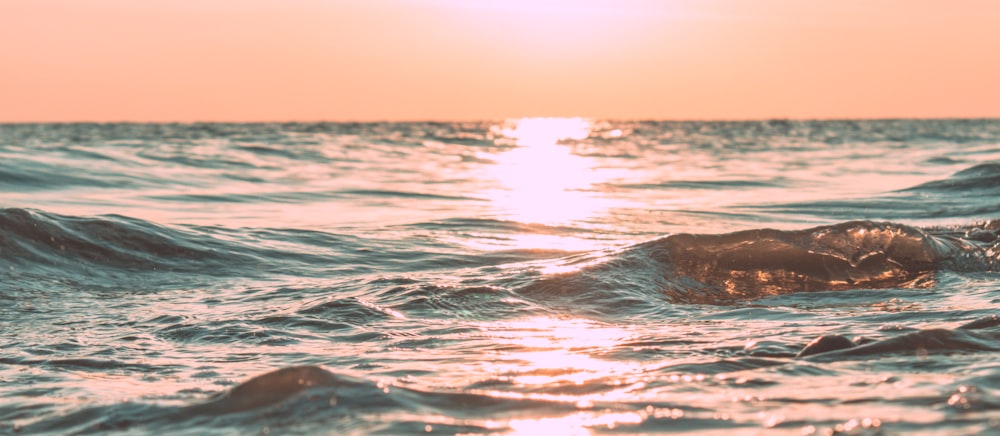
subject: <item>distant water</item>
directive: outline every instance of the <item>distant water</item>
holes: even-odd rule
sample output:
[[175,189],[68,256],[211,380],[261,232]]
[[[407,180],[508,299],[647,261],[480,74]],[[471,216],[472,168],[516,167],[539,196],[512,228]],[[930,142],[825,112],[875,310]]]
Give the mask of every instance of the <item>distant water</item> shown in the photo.
[[624,122],[571,119],[525,119],[482,123],[268,124],[0,124],[0,434],[492,434],[559,435],[600,433],[851,434],[986,434],[1000,430],[1000,120],[776,121],[754,122]]

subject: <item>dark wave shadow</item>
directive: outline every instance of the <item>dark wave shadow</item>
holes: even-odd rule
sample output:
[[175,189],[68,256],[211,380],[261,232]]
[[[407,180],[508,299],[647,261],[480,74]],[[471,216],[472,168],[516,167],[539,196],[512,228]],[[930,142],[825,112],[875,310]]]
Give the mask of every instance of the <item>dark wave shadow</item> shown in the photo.
[[940,270],[971,271],[996,271],[1000,266],[995,230],[987,223],[965,233],[978,235],[969,239],[955,236],[955,230],[934,233],[901,224],[864,221],[852,221],[796,231],[761,229],[718,235],[677,234],[633,246],[598,260],[594,264],[565,273],[543,276],[517,290],[522,295],[541,301],[572,296],[580,303],[589,300],[611,302],[610,296],[645,292],[648,300],[654,291],[673,303],[726,304],[769,296],[800,292],[925,287],[933,285],[934,273]]

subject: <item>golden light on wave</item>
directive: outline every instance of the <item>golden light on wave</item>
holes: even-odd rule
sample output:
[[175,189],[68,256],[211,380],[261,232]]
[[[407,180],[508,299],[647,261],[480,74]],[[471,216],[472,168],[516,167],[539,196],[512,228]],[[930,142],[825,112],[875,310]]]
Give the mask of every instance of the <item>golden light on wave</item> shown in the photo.
[[543,386],[556,386],[570,384],[603,383],[602,379],[613,379],[619,387],[610,391],[582,395],[522,394],[505,391],[490,392],[493,396],[524,398],[574,403],[580,411],[565,416],[534,419],[513,419],[506,424],[515,434],[590,434],[593,428],[614,428],[620,425],[639,424],[647,417],[640,413],[616,413],[595,408],[595,402],[614,402],[634,397],[634,392],[645,387],[643,369],[638,363],[597,359],[590,356],[620,345],[632,336],[627,329],[582,319],[563,319],[544,317],[534,317],[518,320],[483,324],[480,328],[502,345],[506,352],[497,356],[485,370],[496,374],[518,385]]
[[575,155],[570,147],[559,142],[566,140],[581,140],[590,136],[591,122],[581,118],[527,118],[508,122],[508,127],[497,129],[503,136],[513,140],[517,148],[488,156],[495,164],[487,169],[488,177],[497,182],[498,188],[483,193],[504,216],[520,222],[556,225],[589,218],[613,206],[611,200],[598,196],[593,190],[594,186],[608,180],[610,175],[597,169],[594,161],[586,157]]
[[541,317],[501,322],[483,325],[481,329],[502,344],[519,346],[524,351],[515,351],[500,356],[488,370],[495,373],[506,374],[515,383],[525,385],[544,385],[566,383],[580,384],[597,379],[635,373],[642,368],[633,363],[598,359],[589,356],[596,351],[612,348],[631,336],[629,332],[621,328],[579,319],[561,319]]
[[508,137],[515,138],[520,145],[555,145],[559,140],[568,139],[581,140],[590,136],[591,122],[581,118],[525,118],[516,121],[515,127],[503,129],[503,133]]
[[581,412],[567,416],[554,418],[529,419],[511,420],[508,424],[513,432],[508,434],[519,435],[589,435],[593,434],[590,428],[601,427],[612,429],[624,424],[639,424],[647,418],[639,413],[632,412],[618,413],[596,413]]

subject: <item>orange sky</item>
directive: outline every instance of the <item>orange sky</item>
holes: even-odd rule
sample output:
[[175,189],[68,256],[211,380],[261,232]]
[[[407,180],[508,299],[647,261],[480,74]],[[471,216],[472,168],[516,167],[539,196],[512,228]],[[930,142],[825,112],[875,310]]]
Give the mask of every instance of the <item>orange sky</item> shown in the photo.
[[108,121],[461,120],[535,116],[578,116],[602,118],[687,119],[928,117],[1000,117],[1000,1],[836,0],[270,0],[0,0],[0,121]]

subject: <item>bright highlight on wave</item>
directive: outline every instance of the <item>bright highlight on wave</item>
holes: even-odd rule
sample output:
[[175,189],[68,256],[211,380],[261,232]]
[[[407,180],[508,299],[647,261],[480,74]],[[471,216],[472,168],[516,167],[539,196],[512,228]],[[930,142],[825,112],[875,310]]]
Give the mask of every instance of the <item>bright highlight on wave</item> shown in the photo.
[[536,435],[589,435],[593,434],[592,428],[604,427],[610,430],[614,429],[620,425],[639,424],[646,418],[640,414],[632,412],[626,413],[596,413],[581,412],[567,416],[552,418],[512,420],[508,426],[514,431],[510,434],[521,436]]
[[[180,434],[664,434],[850,434],[897,433],[980,434],[996,428],[1000,349],[1000,120],[891,120],[723,122],[595,122],[543,119],[485,123],[71,124],[0,124],[0,297],[2,310],[0,434]],[[543,193],[544,209],[567,210],[576,194],[622,202],[606,212],[554,226],[515,221],[483,194],[488,188],[512,198]],[[534,183],[518,187],[517,172],[489,171],[517,152],[544,156]],[[908,187],[856,181],[891,179],[894,173],[922,180]],[[568,254],[571,240],[605,245]],[[580,167],[547,180],[570,162]],[[672,201],[691,198],[698,201],[677,209]],[[469,249],[478,242],[501,251]]]
[[500,183],[499,189],[483,193],[503,215],[515,221],[556,225],[578,220],[584,220],[614,206],[609,200],[595,195],[591,190],[594,185],[608,180],[608,174],[597,171],[596,163],[586,157],[575,155],[570,147],[559,142],[566,140],[584,140],[589,136],[592,126],[589,121],[581,118],[527,118],[509,121],[510,126],[499,129],[503,136],[513,139],[518,148],[487,157],[497,164],[488,170],[488,176]]
[[547,385],[555,383],[568,383],[581,384],[594,379],[637,372],[639,368],[633,363],[618,362],[593,358],[588,355],[596,350],[610,349],[631,336],[628,331],[620,327],[605,325],[582,319],[559,319],[544,317],[537,317],[519,320],[487,324],[480,327],[484,332],[495,337],[502,344],[523,347],[524,351],[511,352],[496,361],[490,372],[507,374],[514,383],[525,385]]
[[510,138],[515,138],[519,144],[527,146],[536,145],[553,145],[564,139],[582,140],[589,136],[591,128],[591,122],[581,118],[525,118],[516,121],[515,127],[503,129],[503,133]]
[[[582,319],[560,319],[545,317],[535,317],[519,320],[487,324],[480,327],[483,331],[496,337],[501,344],[524,347],[524,351],[506,353],[500,356],[489,371],[500,374],[518,385],[544,387],[570,384],[579,386],[599,379],[617,377],[625,381],[620,389],[596,394],[573,395],[529,394],[522,396],[555,401],[573,402],[580,412],[561,417],[534,419],[513,419],[508,424],[514,434],[553,434],[580,435],[591,434],[590,428],[601,427],[612,429],[620,425],[641,423],[646,417],[636,413],[614,413],[592,409],[597,401],[621,401],[634,395],[634,391],[645,386],[641,374],[642,368],[636,362],[621,362],[599,359],[590,356],[596,351],[612,349],[632,335],[625,329]],[[506,392],[495,392],[495,396],[511,396]]]

